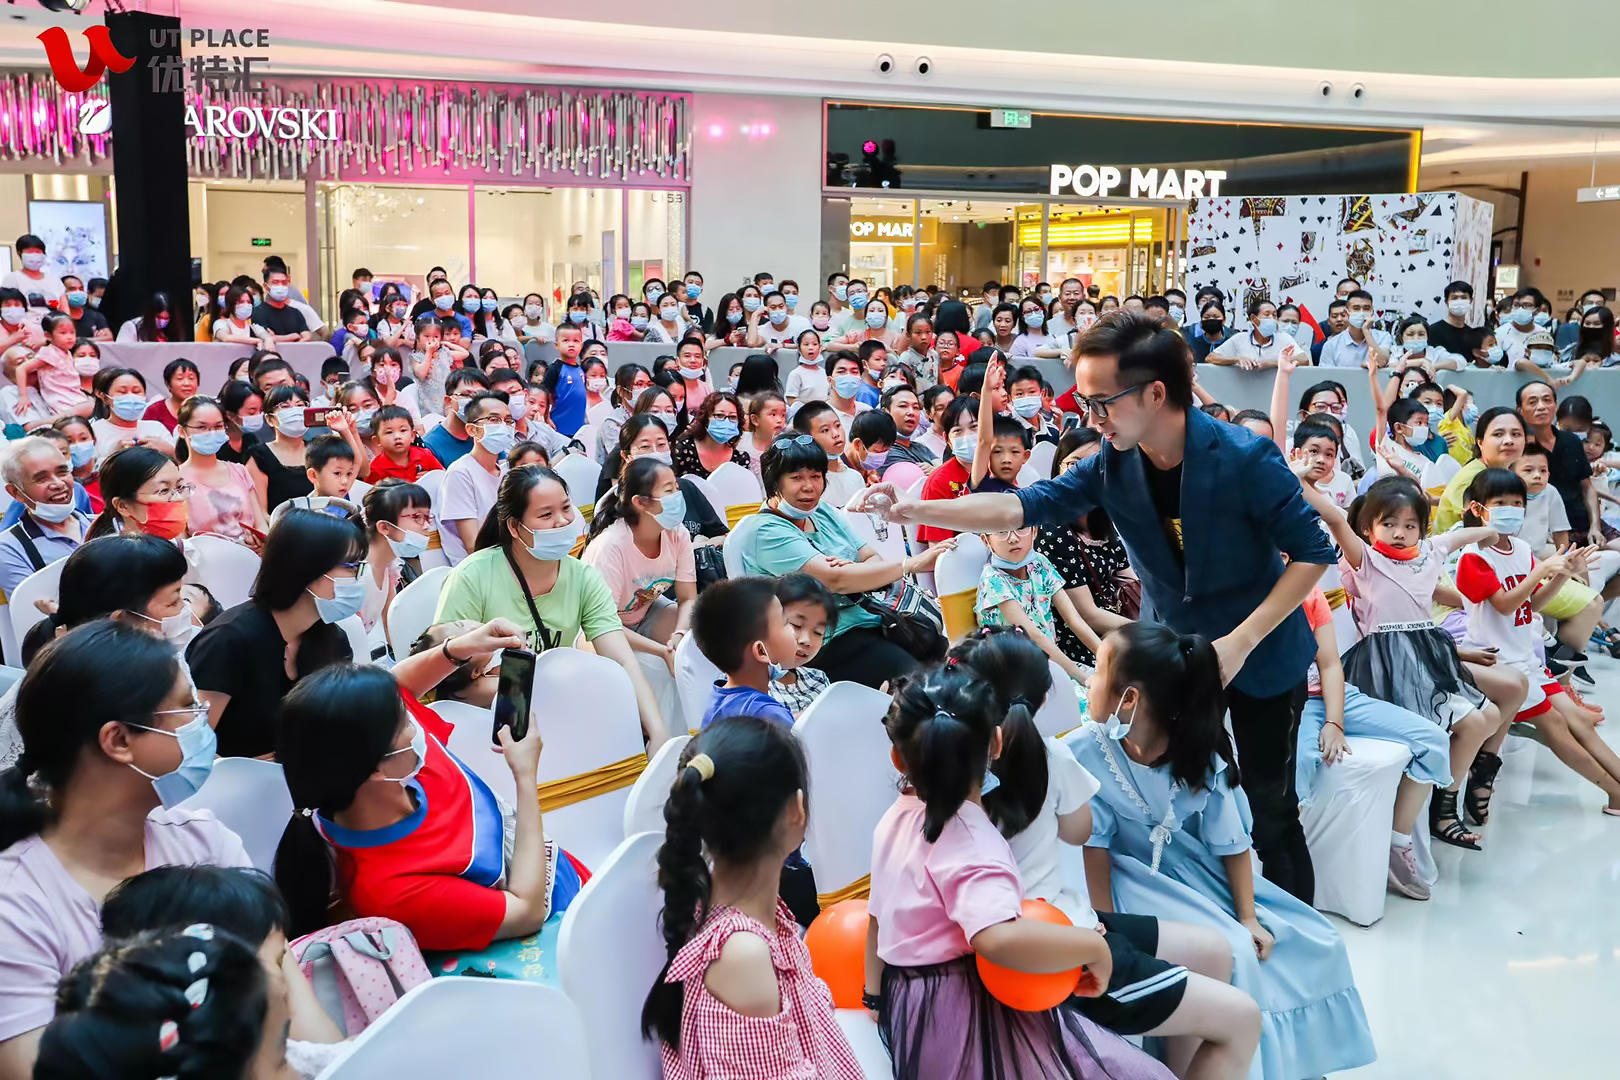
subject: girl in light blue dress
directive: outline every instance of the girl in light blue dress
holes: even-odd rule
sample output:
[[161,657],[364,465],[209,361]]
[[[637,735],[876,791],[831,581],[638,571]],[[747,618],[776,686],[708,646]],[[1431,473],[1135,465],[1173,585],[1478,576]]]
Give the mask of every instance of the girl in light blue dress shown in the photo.
[[1090,684],[1090,714],[1108,719],[1086,724],[1067,740],[1078,761],[1101,781],[1101,790],[1092,800],[1093,832],[1085,853],[1086,879],[1094,908],[1211,926],[1223,933],[1233,949],[1233,984],[1253,996],[1263,1012],[1261,1046],[1249,1073],[1251,1080],[1300,1080],[1361,1066],[1376,1059],[1373,1042],[1343,943],[1325,917],[1253,872],[1250,806],[1240,786],[1231,741],[1224,727],[1225,700],[1216,653],[1209,641],[1156,624],[1133,623],[1105,637]]

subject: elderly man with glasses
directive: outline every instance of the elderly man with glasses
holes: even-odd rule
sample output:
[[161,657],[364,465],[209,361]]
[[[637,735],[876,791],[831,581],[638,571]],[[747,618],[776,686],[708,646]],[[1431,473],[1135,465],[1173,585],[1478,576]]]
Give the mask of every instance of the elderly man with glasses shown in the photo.
[[1122,313],[1105,317],[1077,347],[1076,396],[1105,448],[1058,477],[1011,493],[975,493],[945,502],[906,499],[887,484],[874,485],[853,509],[886,513],[891,520],[982,533],[1034,524],[1073,522],[1098,506],[1106,510],[1124,542],[1155,618],[1182,632],[1212,638],[1220,658],[1247,793],[1254,815],[1253,839],[1268,878],[1309,903],[1315,883],[1299,817],[1294,782],[1294,748],[1315,641],[1300,607],[1335,554],[1275,444],[1203,414],[1194,404],[1188,346],[1179,333],[1142,314]]

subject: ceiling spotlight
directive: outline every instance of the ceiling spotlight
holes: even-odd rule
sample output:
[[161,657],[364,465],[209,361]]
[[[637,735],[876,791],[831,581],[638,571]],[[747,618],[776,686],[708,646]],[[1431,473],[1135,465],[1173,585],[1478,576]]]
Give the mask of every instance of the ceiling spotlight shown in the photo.
[[[89,5],[90,0],[36,0],[42,8],[55,12],[70,12],[76,14],[82,14]],[[16,0],[10,0],[13,4]]]

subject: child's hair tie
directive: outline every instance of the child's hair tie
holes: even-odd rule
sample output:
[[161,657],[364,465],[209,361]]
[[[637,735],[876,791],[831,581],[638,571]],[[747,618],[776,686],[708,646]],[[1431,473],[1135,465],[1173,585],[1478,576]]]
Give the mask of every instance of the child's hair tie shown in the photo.
[[706,782],[714,777],[715,765],[712,759],[706,754],[700,753],[693,756],[687,764],[688,768],[696,769],[700,776],[700,782]]

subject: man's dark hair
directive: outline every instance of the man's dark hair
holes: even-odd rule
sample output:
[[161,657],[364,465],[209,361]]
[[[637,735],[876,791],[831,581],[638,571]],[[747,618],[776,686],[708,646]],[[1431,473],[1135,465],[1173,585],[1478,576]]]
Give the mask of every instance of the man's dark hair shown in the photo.
[[1475,291],[1469,282],[1461,280],[1456,280],[1447,284],[1442,294],[1447,300],[1454,294],[1461,294],[1472,300]]
[[1346,299],[1335,299],[1329,303],[1328,311],[1330,315],[1336,309],[1349,307]]
[[339,435],[323,435],[315,438],[305,447],[305,467],[319,473],[331,460],[340,459],[353,462],[357,459],[353,448]]
[[1186,341],[1176,330],[1166,328],[1157,320],[1147,315],[1122,310],[1099,322],[1080,340],[1079,356],[1110,356],[1116,359],[1121,387],[1159,382],[1164,386],[1167,400],[1176,407],[1189,410],[1193,405],[1191,356]]
[[871,409],[857,414],[851,423],[849,434],[851,439],[858,439],[869,449],[875,445],[892,446],[898,437],[898,432],[895,422],[888,412],[880,409]]
[[1374,299],[1370,292],[1359,288],[1347,294],[1345,298],[1347,303],[1352,300],[1364,300],[1371,304],[1375,303]]

